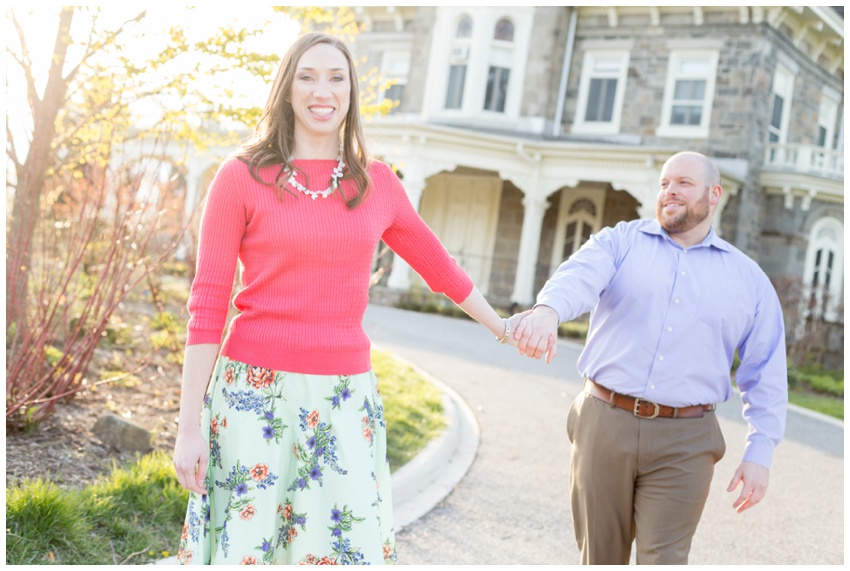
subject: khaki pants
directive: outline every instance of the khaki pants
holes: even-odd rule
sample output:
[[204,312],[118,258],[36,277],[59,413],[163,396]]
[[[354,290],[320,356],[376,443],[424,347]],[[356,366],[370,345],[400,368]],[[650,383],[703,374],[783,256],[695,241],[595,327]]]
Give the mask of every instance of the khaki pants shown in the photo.
[[715,464],[725,454],[725,444],[714,412],[708,412],[700,419],[640,419],[627,411],[615,408],[583,392],[575,400],[568,416],[567,429],[572,446],[571,463],[571,497],[574,526],[582,564],[629,564],[632,541],[636,544],[637,564],[687,564],[691,542],[707,498]]

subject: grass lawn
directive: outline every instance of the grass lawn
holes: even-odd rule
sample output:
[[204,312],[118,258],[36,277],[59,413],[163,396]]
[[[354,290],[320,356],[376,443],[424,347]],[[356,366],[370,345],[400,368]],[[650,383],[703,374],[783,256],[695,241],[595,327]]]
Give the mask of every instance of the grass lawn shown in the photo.
[[844,420],[844,399],[815,393],[809,391],[797,389],[789,389],[789,402],[805,408],[831,416],[841,420]]
[[[6,488],[6,563],[15,565],[28,564],[143,564],[174,554],[179,539],[189,493],[178,485],[168,454],[156,452],[142,457],[129,467],[116,467],[110,476],[81,490],[63,491],[52,483],[38,480]],[[373,366],[379,380],[388,431],[388,453],[391,469],[395,470],[409,460],[445,427],[441,392],[406,365],[402,364],[387,353],[374,351]]]

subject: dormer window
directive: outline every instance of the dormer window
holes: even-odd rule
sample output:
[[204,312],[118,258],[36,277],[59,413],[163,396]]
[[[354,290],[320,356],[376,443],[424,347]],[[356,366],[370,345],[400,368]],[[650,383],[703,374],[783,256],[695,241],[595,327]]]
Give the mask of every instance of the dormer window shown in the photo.
[[461,17],[456,28],[455,39],[452,44],[449,56],[449,73],[445,104],[445,109],[462,109],[463,99],[470,48],[470,42],[473,30],[473,22],[470,16],[466,15]]
[[504,112],[506,102],[511,70],[511,64],[513,60],[513,48],[514,25],[510,20],[503,18],[497,22],[494,30],[493,41],[490,52],[490,64],[488,69],[487,82],[484,105],[485,110],[500,112]]

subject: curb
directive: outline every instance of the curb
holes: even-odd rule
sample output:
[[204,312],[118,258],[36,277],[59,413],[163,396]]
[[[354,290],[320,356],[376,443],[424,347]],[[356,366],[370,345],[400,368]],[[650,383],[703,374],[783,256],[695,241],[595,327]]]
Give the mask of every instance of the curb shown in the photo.
[[392,474],[393,511],[395,532],[399,532],[426,514],[453,491],[454,487],[463,479],[475,459],[480,439],[480,430],[474,414],[465,401],[451,388],[418,367],[393,354],[394,358],[408,366],[443,392],[443,402],[447,425],[445,432],[431,442],[411,460]]
[[[394,533],[398,533],[431,511],[437,504],[448,496],[467,473],[476,456],[480,438],[480,429],[474,413],[465,401],[452,388],[415,365],[393,353],[394,359],[409,367],[443,392],[443,403],[447,426],[443,434],[432,440],[412,459],[391,475],[394,527]],[[157,561],[151,565],[177,565],[176,555]],[[374,348],[385,350],[373,344]]]

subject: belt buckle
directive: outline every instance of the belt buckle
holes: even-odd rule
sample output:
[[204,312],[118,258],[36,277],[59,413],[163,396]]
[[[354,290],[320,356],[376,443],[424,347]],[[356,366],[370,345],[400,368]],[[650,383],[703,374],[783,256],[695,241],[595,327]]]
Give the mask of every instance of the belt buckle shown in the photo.
[[[638,398],[635,399],[633,413],[637,418],[653,419],[659,416],[660,412],[660,406],[656,403]],[[654,406],[654,410],[651,416],[647,416],[639,414],[639,408],[642,402],[643,403]]]

